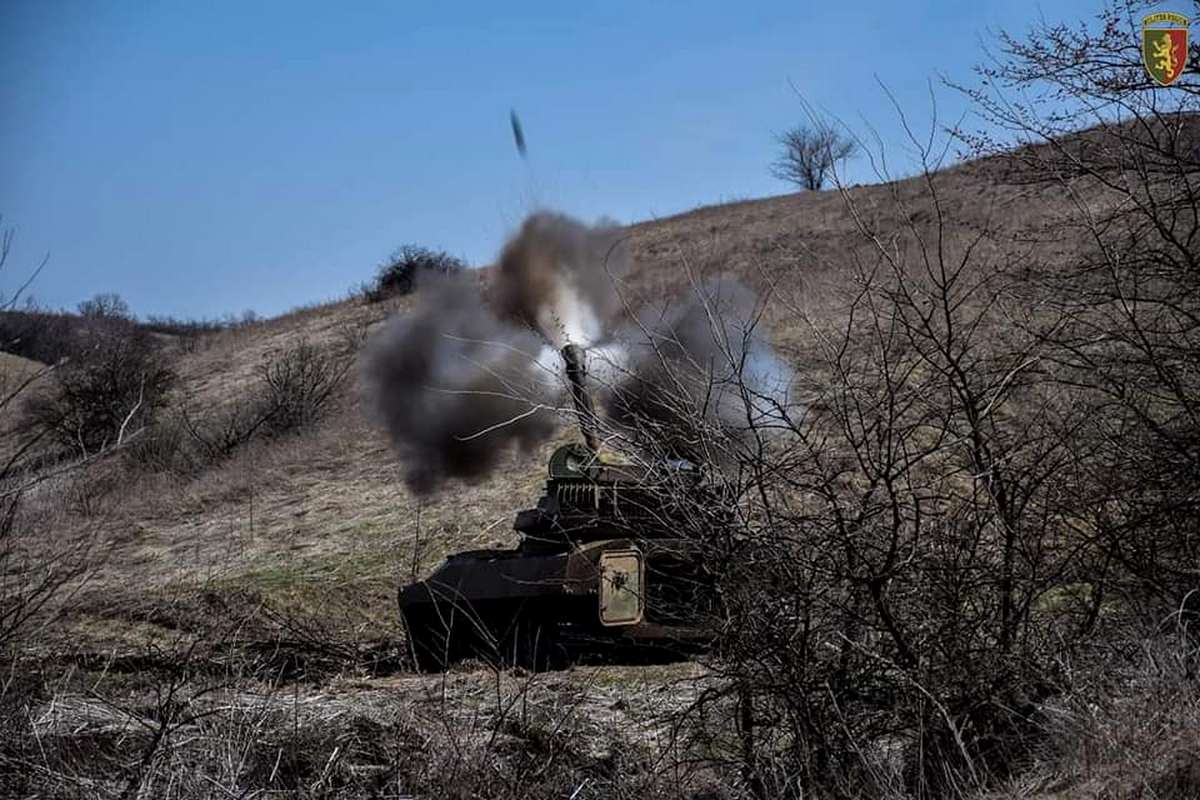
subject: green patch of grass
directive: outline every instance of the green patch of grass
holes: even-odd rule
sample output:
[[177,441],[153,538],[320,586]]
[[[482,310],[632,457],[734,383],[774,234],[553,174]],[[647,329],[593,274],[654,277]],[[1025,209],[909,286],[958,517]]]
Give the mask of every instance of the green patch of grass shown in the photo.
[[587,666],[577,668],[580,673],[586,675],[588,683],[598,688],[626,689],[637,688],[644,688],[651,685],[660,685],[700,678],[704,668],[692,662],[681,661],[676,663],[641,665],[617,665]]
[[[1036,606],[1037,611],[1046,614],[1059,614],[1080,613],[1092,607],[1095,602],[1096,585],[1087,581],[1061,584],[1051,588],[1039,596]],[[1101,599],[1099,613],[1103,616],[1121,611],[1121,603],[1116,596],[1110,595]]]
[[265,563],[249,567],[245,571],[218,579],[215,584],[219,587],[251,588],[270,593],[303,591],[307,588],[327,584],[335,584],[340,586],[375,583],[384,580],[394,582],[398,579],[392,576],[399,566],[397,557],[389,553],[371,552],[325,554],[284,558],[274,558]]
[[393,575],[392,557],[377,553],[335,554],[290,559],[252,567],[242,572],[216,579],[208,585],[210,589],[224,593],[245,593],[257,597],[276,614],[356,638],[377,638],[395,634],[398,625],[395,598],[399,579]]

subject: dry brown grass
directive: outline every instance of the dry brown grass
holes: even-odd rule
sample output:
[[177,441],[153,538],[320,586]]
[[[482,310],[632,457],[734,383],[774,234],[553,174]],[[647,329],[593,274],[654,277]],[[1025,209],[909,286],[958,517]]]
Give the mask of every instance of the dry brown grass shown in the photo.
[[21,418],[24,411],[23,398],[39,390],[45,383],[50,373],[46,365],[36,361],[0,351],[0,464],[8,460],[21,444]]
[[675,740],[665,713],[692,698],[704,677],[687,665],[663,671],[652,682],[622,677],[620,668],[574,670],[549,676],[495,675],[480,671],[449,674],[435,681],[420,677],[354,678],[282,689],[238,675],[194,676],[172,683],[171,703],[165,703],[160,684],[140,685],[109,665],[98,665],[66,677],[19,719],[38,746],[28,761],[32,768],[0,785],[11,792],[73,797],[120,797],[134,785],[137,796],[171,798],[246,796],[347,797],[690,797],[718,782],[714,772],[684,766],[665,776],[651,768],[667,755]]
[[9,353],[0,351],[0,389],[14,389],[16,383],[44,368],[44,365],[39,362]]

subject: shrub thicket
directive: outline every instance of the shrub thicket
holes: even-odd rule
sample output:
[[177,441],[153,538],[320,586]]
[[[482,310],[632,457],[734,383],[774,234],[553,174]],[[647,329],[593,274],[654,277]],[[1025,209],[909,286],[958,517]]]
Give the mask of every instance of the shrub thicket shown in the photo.
[[435,251],[415,245],[404,245],[395,251],[379,269],[374,281],[362,289],[367,302],[378,302],[390,297],[406,295],[414,291],[422,273],[441,274],[453,273],[464,269],[468,266],[461,260],[441,251]]
[[310,342],[303,340],[278,354],[263,365],[260,371],[258,406],[270,433],[278,435],[310,428],[326,415],[353,362],[352,356],[323,350]]
[[[1134,2],[1119,2],[1105,11],[1099,31],[1043,25],[1027,41],[1007,38],[975,101],[999,130],[1020,132],[1019,143],[964,136],[984,160],[970,168],[977,177],[1071,198],[1027,240],[1015,241],[1001,217],[969,216],[947,192],[962,172],[947,172],[929,136],[910,136],[924,167],[917,193],[892,183],[890,220],[845,198],[860,235],[829,290],[837,319],[812,318],[785,285],[775,295],[806,330],[803,358],[816,376],[806,412],[781,407],[763,423],[754,423],[752,380],[713,390],[747,399],[750,442],[707,429],[691,397],[664,392],[659,401],[695,423],[696,448],[733,467],[720,474],[738,510],[732,531],[701,506],[673,520],[679,533],[704,544],[725,598],[713,668],[727,682],[709,704],[725,699],[733,710],[723,716],[692,708],[702,739],[729,743],[723,752],[754,795],[765,797],[975,797],[1035,764],[1061,732],[1063,707],[1137,696],[1147,682],[1147,652],[1169,652],[1176,659],[1169,703],[1186,702],[1173,727],[1142,731],[1106,751],[1152,752],[1162,745],[1178,763],[1134,765],[1155,796],[1194,797],[1200,758],[1183,727],[1194,723],[1200,657],[1194,639],[1200,583],[1200,210],[1200,88],[1189,76],[1167,91],[1154,86],[1140,61]],[[1062,103],[1052,116],[1022,98],[1048,95]],[[747,365],[732,358],[713,372],[738,374]]]
[[329,414],[353,363],[353,355],[343,347],[325,349],[305,339],[267,357],[258,370],[258,379],[246,395],[232,400],[222,408],[198,417],[184,403],[172,414],[160,420],[126,451],[126,463],[137,469],[191,476],[228,458],[245,445],[255,440],[309,431]]
[[127,436],[151,423],[163,405],[175,377],[150,336],[130,323],[113,323],[94,329],[88,347],[80,347],[56,369],[48,389],[30,400],[27,406],[28,419],[32,426],[46,430],[61,447],[82,456],[94,455],[110,445],[118,444]]
[[[76,354],[85,344],[87,336],[86,331],[102,329],[109,323],[97,320],[86,321],[76,315],[60,312],[51,312],[33,308],[19,310],[11,309],[0,311],[0,350],[47,364],[55,364]],[[123,327],[125,323],[111,323]]]
[[134,317],[127,302],[119,294],[108,292],[110,293],[99,293],[87,300],[80,302],[77,307],[79,314],[85,318],[102,319],[132,320]]

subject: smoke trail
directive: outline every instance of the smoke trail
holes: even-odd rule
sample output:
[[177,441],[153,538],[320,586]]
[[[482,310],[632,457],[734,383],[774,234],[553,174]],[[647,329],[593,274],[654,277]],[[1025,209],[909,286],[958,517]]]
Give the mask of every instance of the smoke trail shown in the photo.
[[405,481],[415,492],[429,492],[450,476],[477,480],[488,473],[513,444],[525,449],[535,446],[552,433],[556,422],[552,407],[557,389],[553,365],[536,335],[499,319],[482,302],[473,279],[458,277],[422,287],[422,304],[413,315],[392,318],[371,340],[362,360],[367,400],[376,418],[386,427],[406,467]]

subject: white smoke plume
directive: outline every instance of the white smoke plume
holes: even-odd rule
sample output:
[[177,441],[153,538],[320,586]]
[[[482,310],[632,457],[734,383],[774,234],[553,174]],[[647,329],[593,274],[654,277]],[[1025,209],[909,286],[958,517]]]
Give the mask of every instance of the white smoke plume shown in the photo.
[[629,264],[628,251],[615,226],[603,225],[591,228],[560,214],[539,213],[530,216],[501,253],[491,299],[500,315],[533,326],[556,349],[571,344],[588,347],[604,339],[613,326],[621,308],[615,281],[625,274]]
[[658,449],[664,449],[676,456],[704,460],[716,457],[708,447],[716,433],[738,439],[773,428],[789,407],[788,392],[795,374],[781,361],[756,327],[760,301],[754,292],[733,276],[720,276],[660,306],[645,306],[619,336],[619,344],[605,347],[596,354],[608,358],[605,403],[611,421],[634,441],[652,439]]

